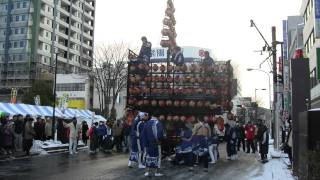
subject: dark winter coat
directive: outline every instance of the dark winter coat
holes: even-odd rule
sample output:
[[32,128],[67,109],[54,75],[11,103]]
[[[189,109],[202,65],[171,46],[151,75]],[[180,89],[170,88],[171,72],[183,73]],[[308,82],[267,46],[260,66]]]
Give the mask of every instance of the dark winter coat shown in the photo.
[[22,134],[23,132],[24,126],[24,122],[20,120],[15,120],[14,123],[14,132],[17,134]]
[[180,50],[178,53],[174,54],[173,53],[172,60],[175,64],[176,65],[180,66],[184,64],[184,56],[182,52]]
[[3,137],[3,146],[6,147],[11,147],[13,146],[14,132],[12,126],[12,124],[8,122],[9,123],[6,123],[3,127],[3,133],[2,131],[3,135],[2,133]]
[[83,124],[82,127],[82,140],[87,140],[88,139],[87,132],[89,128],[87,124]]
[[260,146],[260,153],[263,154],[268,154],[269,138],[269,134],[268,129],[265,125],[261,126],[260,126],[259,130],[260,129],[259,133],[260,132],[259,140],[260,144],[259,142]]
[[214,64],[214,60],[210,57],[208,57],[202,60],[204,61],[202,62],[203,66],[212,66]]
[[146,57],[150,58],[151,56],[151,52],[152,44],[150,42],[146,42],[145,44],[144,42],[140,50],[139,57]]

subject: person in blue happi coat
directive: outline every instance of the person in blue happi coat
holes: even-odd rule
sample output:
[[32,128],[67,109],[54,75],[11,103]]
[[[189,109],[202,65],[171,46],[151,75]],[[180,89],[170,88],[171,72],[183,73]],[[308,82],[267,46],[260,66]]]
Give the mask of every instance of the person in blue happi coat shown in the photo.
[[140,169],[144,169],[145,168],[144,161],[144,143],[142,138],[141,137],[141,133],[142,133],[145,121],[146,119],[147,121],[148,117],[147,113],[143,112],[139,112],[135,119],[134,120],[132,125],[131,128],[130,136],[131,140],[131,150],[129,160],[128,167],[132,168],[133,162],[137,162]]
[[165,137],[165,132],[164,128],[162,124],[158,119],[159,113],[155,112],[154,112],[149,116],[152,118],[145,123],[144,128],[142,132],[142,136],[146,150],[146,164],[147,170],[145,174],[145,176],[151,176],[153,175],[157,177],[162,176],[164,175],[159,172],[159,170],[161,166],[161,142]]
[[183,124],[183,126],[180,135],[182,141],[181,142],[176,148],[176,156],[174,162],[175,165],[177,165],[181,164],[182,159],[183,160],[185,164],[191,168],[192,168],[193,164],[192,141],[192,125],[190,124]]

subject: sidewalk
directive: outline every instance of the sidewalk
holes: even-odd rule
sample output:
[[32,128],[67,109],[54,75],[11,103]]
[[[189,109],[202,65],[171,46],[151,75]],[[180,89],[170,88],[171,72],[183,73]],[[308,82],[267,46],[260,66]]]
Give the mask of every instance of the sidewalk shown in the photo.
[[292,176],[292,172],[289,168],[288,170],[289,160],[287,154],[284,154],[283,152],[275,150],[273,145],[273,141],[270,141],[268,158],[269,162],[264,164],[262,168],[258,169],[260,168],[255,169],[248,175],[248,179],[253,180],[296,180],[299,178]]
[[[37,140],[35,140],[32,147],[30,151],[31,156],[36,156],[40,155],[45,156],[45,155],[57,153],[68,152],[69,144],[63,144],[60,142],[55,142],[52,140],[44,141],[44,142]],[[6,155],[0,154],[0,161],[7,161],[16,159],[20,159],[27,158],[27,157],[25,153],[20,151],[18,152],[14,152],[14,154],[10,155]],[[83,141],[79,141],[78,148],[76,149],[80,150],[88,148],[81,142]]]

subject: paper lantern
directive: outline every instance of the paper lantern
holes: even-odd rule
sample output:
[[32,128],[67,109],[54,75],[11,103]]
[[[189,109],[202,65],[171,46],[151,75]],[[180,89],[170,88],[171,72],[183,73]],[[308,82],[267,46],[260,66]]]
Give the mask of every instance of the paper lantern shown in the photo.
[[166,103],[167,106],[172,106],[172,101],[171,100],[167,100]]
[[138,101],[137,105],[140,106],[144,105],[143,104],[143,100],[139,100],[141,101]]
[[183,123],[184,122],[186,121],[186,117],[185,116],[181,116],[180,119]]
[[164,121],[165,120],[165,116],[164,115],[160,115],[159,118],[160,121]]
[[143,105],[147,106],[148,104],[149,106],[150,101],[148,100],[143,100]]
[[180,104],[182,108],[183,107],[185,107],[189,104],[184,100],[182,100]]
[[172,116],[170,115],[168,115],[166,119],[168,121],[172,121]]
[[154,64],[152,68],[154,72],[157,72],[159,67],[158,66],[157,64]]
[[142,63],[141,62],[138,66],[138,67],[140,70],[144,70],[145,69],[145,65]]
[[135,71],[136,70],[136,66],[132,65],[130,67],[130,71]]
[[202,101],[198,101],[197,103],[197,107],[203,107],[203,102]]
[[159,100],[159,102],[158,102],[160,107],[164,107],[166,105],[164,100]]
[[191,107],[195,107],[196,104],[195,101],[194,102],[193,100],[189,102],[189,106]]
[[164,82],[166,78],[164,77],[166,76],[161,75],[159,78],[160,83],[161,82]]
[[173,70],[173,66],[171,65],[169,65],[167,69],[168,69],[168,72],[172,72]]
[[152,106],[157,106],[157,101],[156,100],[152,100],[151,103]]
[[160,66],[160,71],[163,72],[165,71],[165,66],[163,65]]
[[185,64],[183,64],[181,68],[181,71],[186,72],[187,72],[188,68],[189,67]]
[[179,116],[174,116],[173,119],[173,121],[179,121],[180,117],[179,119]]
[[179,107],[180,105],[180,101],[176,100],[175,102],[174,100],[174,105],[175,107]]
[[206,101],[204,105],[206,107],[210,107],[211,104],[210,101]]

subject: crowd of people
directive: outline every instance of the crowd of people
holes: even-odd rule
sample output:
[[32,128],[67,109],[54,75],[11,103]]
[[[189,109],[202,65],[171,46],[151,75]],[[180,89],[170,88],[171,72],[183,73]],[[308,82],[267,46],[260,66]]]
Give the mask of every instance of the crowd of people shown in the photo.
[[20,152],[24,151],[29,157],[30,153],[30,150],[33,144],[33,140],[39,140],[44,141],[52,138],[52,120],[39,117],[36,118],[36,121],[29,115],[24,116],[20,114],[13,115],[11,119],[8,114],[2,113],[0,116],[0,154],[4,155],[8,155],[12,156],[16,152]]
[[[128,121],[128,116],[122,119],[104,122],[105,121],[96,122],[89,126],[85,120],[80,125],[75,117],[70,121],[61,120],[62,126],[66,131],[69,143],[69,152],[71,156],[77,154],[77,149],[79,140],[89,147],[89,153],[94,154],[99,151],[112,152],[110,151],[125,152],[130,152],[128,165],[131,169],[136,163],[140,169],[148,168],[144,176],[163,176],[159,171],[161,165],[161,160],[165,158],[171,161],[173,165],[185,165],[192,171],[195,164],[203,166],[203,171],[208,172],[209,164],[214,164],[220,159],[219,146],[221,139],[219,138],[217,125],[213,121],[209,121],[203,116],[199,116],[196,123],[186,122],[175,122],[171,131],[166,123],[158,120],[159,113],[155,112],[151,113],[141,112],[131,109],[129,113],[133,116],[132,121]],[[44,141],[48,139],[52,139],[52,123],[51,119],[45,119],[38,116],[35,121],[31,116],[14,115],[11,119],[8,115],[4,114],[0,116],[0,149],[1,154],[11,154],[17,151],[24,151],[26,155],[30,155],[30,149],[33,144],[33,140],[39,140]],[[246,124],[240,124],[230,112],[225,122],[224,139],[226,143],[227,160],[238,160],[238,151],[242,150],[247,153],[254,153],[259,152],[261,156],[261,163],[267,163],[267,159],[269,140],[269,134],[268,129],[262,120],[258,120],[256,124],[249,122]]]
[[[147,169],[144,176],[152,176],[150,175],[160,176],[164,175],[159,172],[161,165],[162,154],[167,156],[168,152],[163,152],[171,148],[168,140],[174,137],[168,135],[165,123],[158,120],[158,113],[149,114],[145,112],[137,112],[133,113],[136,115],[131,127],[130,137],[131,141],[131,148],[128,165],[131,169],[136,163],[139,169]],[[219,146],[220,141],[217,131],[217,126],[211,121],[207,121],[203,116],[198,116],[196,124],[188,123],[181,123],[176,129],[176,134],[179,138],[174,148],[175,153],[171,162],[174,165],[186,165],[192,171],[195,164],[203,166],[205,172],[208,172],[209,163],[214,164],[220,159]],[[269,140],[269,134],[267,126],[264,124],[263,120],[259,120],[255,126],[250,122],[242,125],[237,122],[231,112],[228,116],[228,120],[225,126],[225,136],[227,156],[227,160],[237,160],[238,158],[237,152],[240,151],[240,147],[242,146],[242,150],[247,153],[251,152],[255,154],[258,149],[261,156],[261,163],[267,163],[267,159]]]

